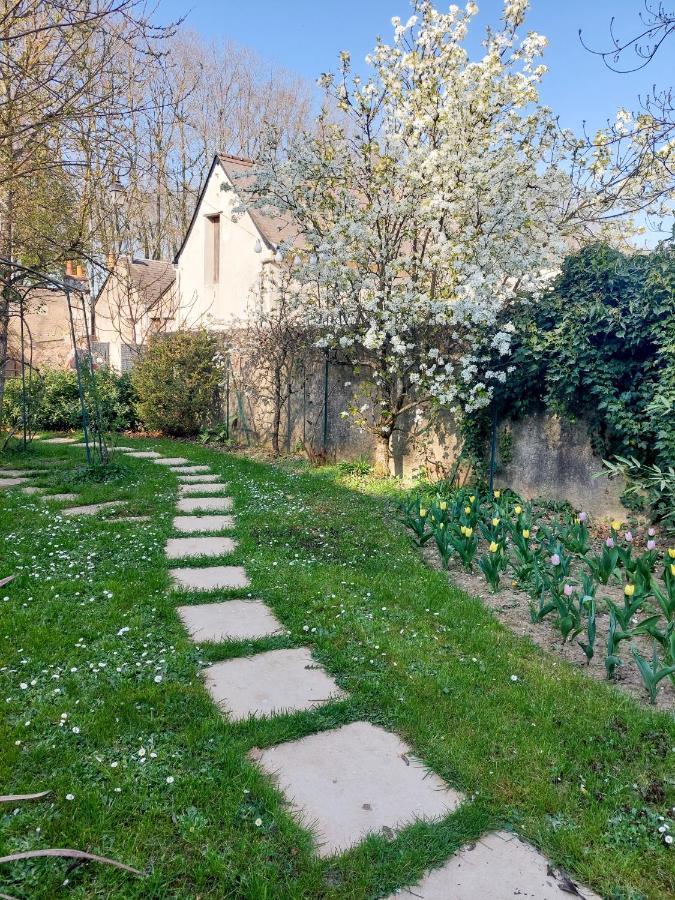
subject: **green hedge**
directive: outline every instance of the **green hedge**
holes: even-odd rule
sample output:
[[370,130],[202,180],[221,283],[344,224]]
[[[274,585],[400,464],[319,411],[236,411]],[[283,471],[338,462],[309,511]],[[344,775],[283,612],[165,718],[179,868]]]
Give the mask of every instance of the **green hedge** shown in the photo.
[[[55,369],[44,370],[38,375],[33,374],[29,387],[29,416],[32,427],[36,429],[57,430],[79,429],[82,425],[81,409],[76,374],[74,370]],[[96,386],[103,423],[106,430],[117,431],[135,428],[138,424],[135,406],[135,395],[130,377],[126,375],[119,375],[106,367],[96,371]],[[22,420],[22,383],[20,378],[11,378],[6,381],[3,409],[4,424],[11,428],[18,428]]]

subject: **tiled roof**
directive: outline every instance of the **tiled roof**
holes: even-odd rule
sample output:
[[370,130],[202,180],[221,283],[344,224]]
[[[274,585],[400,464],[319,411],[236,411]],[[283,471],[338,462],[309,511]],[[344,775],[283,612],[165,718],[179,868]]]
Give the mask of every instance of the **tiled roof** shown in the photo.
[[160,297],[174,284],[176,276],[174,264],[170,261],[127,257],[123,261],[127,269],[129,279],[149,308],[160,299]]

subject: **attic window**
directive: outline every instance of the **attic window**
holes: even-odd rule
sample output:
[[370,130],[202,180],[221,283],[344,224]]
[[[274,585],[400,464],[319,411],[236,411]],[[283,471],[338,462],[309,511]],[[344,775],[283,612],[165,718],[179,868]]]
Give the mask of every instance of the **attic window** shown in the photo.
[[207,281],[214,284],[219,282],[220,268],[220,215],[207,216],[206,222],[205,249]]

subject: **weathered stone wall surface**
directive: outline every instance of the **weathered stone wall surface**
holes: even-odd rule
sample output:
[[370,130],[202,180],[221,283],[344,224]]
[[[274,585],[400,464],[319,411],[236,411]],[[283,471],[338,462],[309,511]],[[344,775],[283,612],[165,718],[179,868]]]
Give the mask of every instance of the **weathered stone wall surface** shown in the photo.
[[[545,497],[556,500],[565,500],[595,516],[626,517],[619,498],[623,485],[593,476],[602,470],[601,460],[593,453],[587,429],[583,422],[572,423],[544,413],[500,426],[501,432],[510,431],[510,459],[498,459],[498,485],[511,487],[526,498]],[[410,415],[392,439],[391,473],[408,479],[424,472],[431,480],[446,477],[451,471],[460,449],[456,428],[451,416],[443,416],[433,426]],[[294,379],[290,408],[285,406],[281,424],[281,445],[292,451],[302,446],[312,448],[319,459],[323,455],[324,389],[324,358],[317,353],[299,368]],[[352,404],[358,406],[366,400],[367,386],[347,367],[331,362],[328,375],[328,424],[326,448],[328,459],[352,459],[363,456],[375,462],[375,442],[371,435],[341,414]],[[256,375],[245,368],[245,360],[239,359],[236,365],[241,396],[239,402],[246,410],[246,422],[252,442],[269,443],[272,410],[261,392],[256,390]],[[500,438],[502,448],[507,442]]]
[[557,500],[566,500],[576,507],[597,516],[625,517],[625,510],[619,498],[624,486],[619,482],[592,476],[602,470],[601,460],[593,453],[587,429],[583,422],[570,422],[551,415],[543,414],[529,417],[503,427],[511,430],[511,460],[500,468],[498,482],[504,486],[510,486],[527,499],[542,496]]

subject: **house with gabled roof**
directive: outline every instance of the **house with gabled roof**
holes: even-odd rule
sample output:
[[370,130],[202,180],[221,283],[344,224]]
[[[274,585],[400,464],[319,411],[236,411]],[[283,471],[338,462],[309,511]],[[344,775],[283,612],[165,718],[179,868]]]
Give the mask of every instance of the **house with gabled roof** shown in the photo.
[[171,261],[122,256],[109,262],[108,273],[95,300],[93,326],[96,352],[117,372],[126,372],[132,367],[140,349],[144,346],[151,335],[173,330],[176,325],[177,296],[175,268]]
[[244,321],[252,294],[264,291],[264,268],[277,264],[280,247],[294,240],[293,225],[281,218],[273,218],[256,208],[242,209],[242,196],[253,179],[253,161],[217,153],[213,161],[182,244],[174,260],[177,276],[177,292],[180,299],[178,324],[187,327],[202,325],[210,329],[219,330]]

